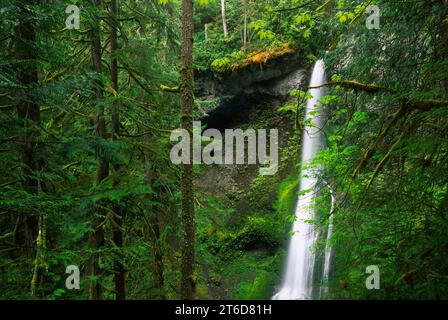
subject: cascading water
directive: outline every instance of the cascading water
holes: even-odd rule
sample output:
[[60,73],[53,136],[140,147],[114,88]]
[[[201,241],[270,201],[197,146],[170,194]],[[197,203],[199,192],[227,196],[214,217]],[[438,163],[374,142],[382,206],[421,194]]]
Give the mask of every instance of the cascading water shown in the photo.
[[[314,196],[317,191],[317,179],[316,172],[306,168],[301,171],[300,191],[295,211],[296,219],[293,225],[293,234],[291,238],[288,251],[286,271],[281,287],[278,293],[274,295],[272,299],[279,300],[311,299],[313,290],[312,281],[313,272],[315,261],[315,254],[311,251],[311,247],[317,238],[317,234],[314,230],[312,225],[308,221],[316,216],[313,208],[314,200]],[[302,164],[306,164],[323,146],[323,142],[321,130],[323,121],[318,101],[324,94],[324,88],[316,88],[309,91],[312,96],[307,102],[305,119],[311,119],[311,125],[307,125],[304,130],[302,140]],[[314,66],[310,82],[310,87],[319,86],[325,82],[324,64],[322,60],[318,60]]]
[[327,232],[325,252],[324,258],[324,262],[322,280],[322,285],[320,289],[320,298],[324,294],[328,292],[328,281],[330,273],[331,260],[332,256],[332,248],[329,243],[332,235],[333,229],[333,214],[335,207],[335,196],[333,191],[330,186],[331,205],[329,221]]

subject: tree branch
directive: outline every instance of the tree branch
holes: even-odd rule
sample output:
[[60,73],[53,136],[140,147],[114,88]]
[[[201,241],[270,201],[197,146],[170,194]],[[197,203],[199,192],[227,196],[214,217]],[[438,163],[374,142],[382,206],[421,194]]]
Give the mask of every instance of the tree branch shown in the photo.
[[386,87],[373,84],[367,84],[349,80],[337,80],[339,81],[334,81],[328,82],[318,86],[309,86],[305,88],[310,89],[315,89],[325,87],[330,87],[339,86],[343,87],[347,89],[351,89],[357,91],[363,91],[369,93],[375,93],[383,91],[384,92],[390,93],[394,93],[398,92],[394,89],[388,88]]
[[162,84],[161,86],[160,84],[160,89],[163,91],[174,93],[180,93],[180,87],[179,85],[174,87],[169,87]]

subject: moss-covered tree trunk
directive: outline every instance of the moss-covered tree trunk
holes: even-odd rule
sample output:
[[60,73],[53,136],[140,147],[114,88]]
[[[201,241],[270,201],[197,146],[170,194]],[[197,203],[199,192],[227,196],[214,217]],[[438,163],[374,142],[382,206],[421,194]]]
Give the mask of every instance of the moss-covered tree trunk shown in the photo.
[[[153,297],[161,299],[165,297],[163,293],[164,281],[164,273],[163,256],[160,235],[160,230],[159,219],[156,212],[159,211],[150,203],[155,200],[153,194],[146,195],[147,207],[147,211],[145,215],[146,222],[146,232],[151,248],[151,254],[152,262],[150,268],[152,275],[152,287],[156,293]],[[149,188],[154,188],[154,178],[155,172],[153,169],[153,160],[151,156],[151,151],[145,150],[146,183]],[[145,138],[147,144],[150,145],[151,141],[151,137],[148,133]],[[157,194],[161,194],[163,192],[156,192]]]
[[[98,139],[106,139],[106,125],[104,115],[104,108],[99,101],[103,96],[103,86],[99,78],[102,71],[102,67],[101,56],[102,56],[100,34],[99,19],[98,15],[95,15],[91,31],[92,35],[91,50],[92,68],[98,79],[95,86],[95,92],[96,112],[94,121],[95,123],[95,134]],[[101,274],[101,270],[99,261],[100,257],[99,250],[104,244],[104,233],[102,227],[103,218],[101,210],[95,206],[93,210],[93,214],[91,222],[91,230],[89,242],[90,248],[94,251],[90,258],[89,264],[90,274],[94,279],[91,284],[89,290],[89,299],[96,300],[102,299],[102,290],[99,278]],[[102,156],[102,152],[98,152],[99,156],[99,160],[96,180],[96,184],[99,185],[106,179],[109,173],[109,162]],[[91,0],[96,9],[98,11],[101,5],[101,0]]]
[[[18,118],[18,122],[21,127],[21,132],[19,142],[19,150],[21,161],[23,165],[21,175],[22,179],[21,183],[24,190],[31,194],[37,194],[39,189],[39,182],[37,176],[40,170],[42,164],[42,160],[38,138],[38,129],[40,121],[40,109],[38,104],[34,95],[38,80],[38,72],[36,60],[36,51],[35,47],[36,37],[36,33],[33,24],[33,14],[28,5],[36,4],[35,0],[29,1],[23,0],[19,2],[18,7],[20,11],[19,16],[19,23],[15,31],[15,45],[14,50],[15,58],[23,63],[18,64],[17,77],[18,82],[22,87],[16,92],[16,106]],[[19,218],[20,224],[20,228],[18,233],[15,237],[16,245],[19,250],[19,255],[24,255],[30,259],[34,258],[36,251],[35,242],[38,231],[38,212],[29,212]]]
[[[182,204],[182,228],[183,234],[182,251],[181,274],[181,295],[183,299],[194,299],[195,295],[195,279],[194,275],[195,267],[195,222],[194,199],[193,181],[194,175],[192,161],[188,164],[184,164],[182,174],[181,182]],[[182,21],[183,26],[182,43],[182,60],[181,99],[182,127],[190,132],[192,137],[193,113],[194,100],[193,93],[193,60],[192,56],[193,42],[193,0],[183,0],[182,5],[183,12]],[[190,155],[194,154],[190,151]]]
[[[115,212],[114,223],[115,228],[113,232],[113,242],[118,252],[115,258],[114,269],[114,276],[115,294],[116,300],[124,300],[126,296],[125,293],[125,271],[123,263],[123,259],[124,257],[122,253],[123,241],[123,224],[125,208],[121,205],[117,203],[114,203],[113,210]],[[111,64],[111,81],[114,94],[118,94],[118,61],[117,57],[118,41],[118,29],[119,27],[117,18],[118,14],[118,0],[112,0],[110,7],[110,24],[111,30],[110,34]],[[114,103],[111,114],[112,140],[117,140],[120,133],[120,121],[118,104]],[[120,184],[120,176],[121,164],[114,164],[114,178],[113,182],[114,188],[119,188]]]
[[[438,30],[440,39],[439,46],[438,50],[440,59],[446,62],[442,66],[444,69],[444,75],[448,74],[448,67],[447,63],[448,57],[448,20],[447,16],[448,12],[448,0],[439,0],[443,3],[441,4],[442,10],[442,14],[445,18],[442,20]],[[443,79],[443,83],[445,90],[445,94],[448,94],[448,75]]]
[[[39,140],[40,108],[35,95],[35,88],[38,84],[38,73],[36,51],[36,32],[33,23],[33,11],[27,6],[38,4],[35,0],[22,0],[19,4],[19,23],[15,32],[15,56],[18,61],[23,61],[18,68],[18,81],[23,87],[17,91],[16,105],[19,123],[22,129],[19,148],[22,164],[22,188],[30,194],[39,194],[42,190],[43,184],[40,180],[39,176],[43,166],[44,157]],[[44,213],[31,211],[20,217],[21,227],[15,238],[16,246],[25,250],[19,250],[19,255],[24,254],[28,259],[33,260],[33,265],[30,289],[32,296],[37,293],[38,285],[42,282],[46,270],[45,253],[46,244],[45,217]]]

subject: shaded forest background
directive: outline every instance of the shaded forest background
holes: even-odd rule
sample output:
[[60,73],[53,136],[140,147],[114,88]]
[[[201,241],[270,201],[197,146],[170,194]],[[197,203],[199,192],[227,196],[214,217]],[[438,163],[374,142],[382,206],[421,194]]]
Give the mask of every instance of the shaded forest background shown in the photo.
[[[226,77],[248,69],[261,70],[272,60],[281,63],[286,56],[295,58],[308,73],[316,59],[324,58],[328,77],[328,93],[322,100],[328,119],[323,128],[328,144],[311,165],[321,167],[321,189],[317,204],[316,229],[324,229],[333,214],[334,232],[330,240],[335,254],[326,299],[439,299],[448,298],[448,111],[448,4],[446,0],[398,0],[394,1],[340,0],[225,0],[177,1],[147,0],[67,1],[53,0],[1,0],[0,15],[0,299],[170,299],[185,298],[270,299],[280,281],[299,182],[300,162],[300,138],[305,122],[302,118],[308,79],[284,98],[265,95],[243,101],[245,106],[219,128],[280,128],[281,163],[277,176],[257,176],[257,167],[177,166],[169,160],[171,131],[182,126],[190,129],[192,119],[201,119],[219,107],[225,97],[201,95],[200,75],[219,83]],[[378,264],[381,272],[381,290],[365,290],[365,267]],[[80,266],[81,290],[68,290],[65,286],[67,265]],[[80,7],[80,28],[70,30],[65,26],[67,5]],[[366,28],[367,5],[377,5],[381,11],[379,30]],[[320,238],[314,249],[321,256],[326,243]],[[335,195],[335,207],[330,210],[330,191]]]

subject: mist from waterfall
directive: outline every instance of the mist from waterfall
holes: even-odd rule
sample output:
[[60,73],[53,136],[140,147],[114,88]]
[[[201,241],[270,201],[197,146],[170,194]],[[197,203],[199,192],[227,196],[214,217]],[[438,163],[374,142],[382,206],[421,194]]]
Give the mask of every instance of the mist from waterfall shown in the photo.
[[[317,101],[326,93],[324,88],[309,89],[309,93],[313,96],[307,102],[305,120],[311,119],[311,124],[305,126],[302,138],[302,154],[301,158],[302,166],[299,194],[295,210],[296,219],[293,225],[293,234],[290,241],[288,251],[286,268],[280,290],[271,299],[279,300],[312,299],[313,289],[313,273],[316,257],[311,248],[317,238],[317,233],[314,229],[314,226],[308,221],[315,218],[314,201],[317,191],[317,172],[306,167],[307,164],[323,146],[323,138],[321,130],[323,123],[323,116],[321,111],[321,106]],[[319,60],[315,63],[310,81],[310,87],[318,86],[322,84],[326,81],[323,60]],[[331,250],[327,250],[325,255],[324,270],[324,276],[328,277],[331,253]]]

